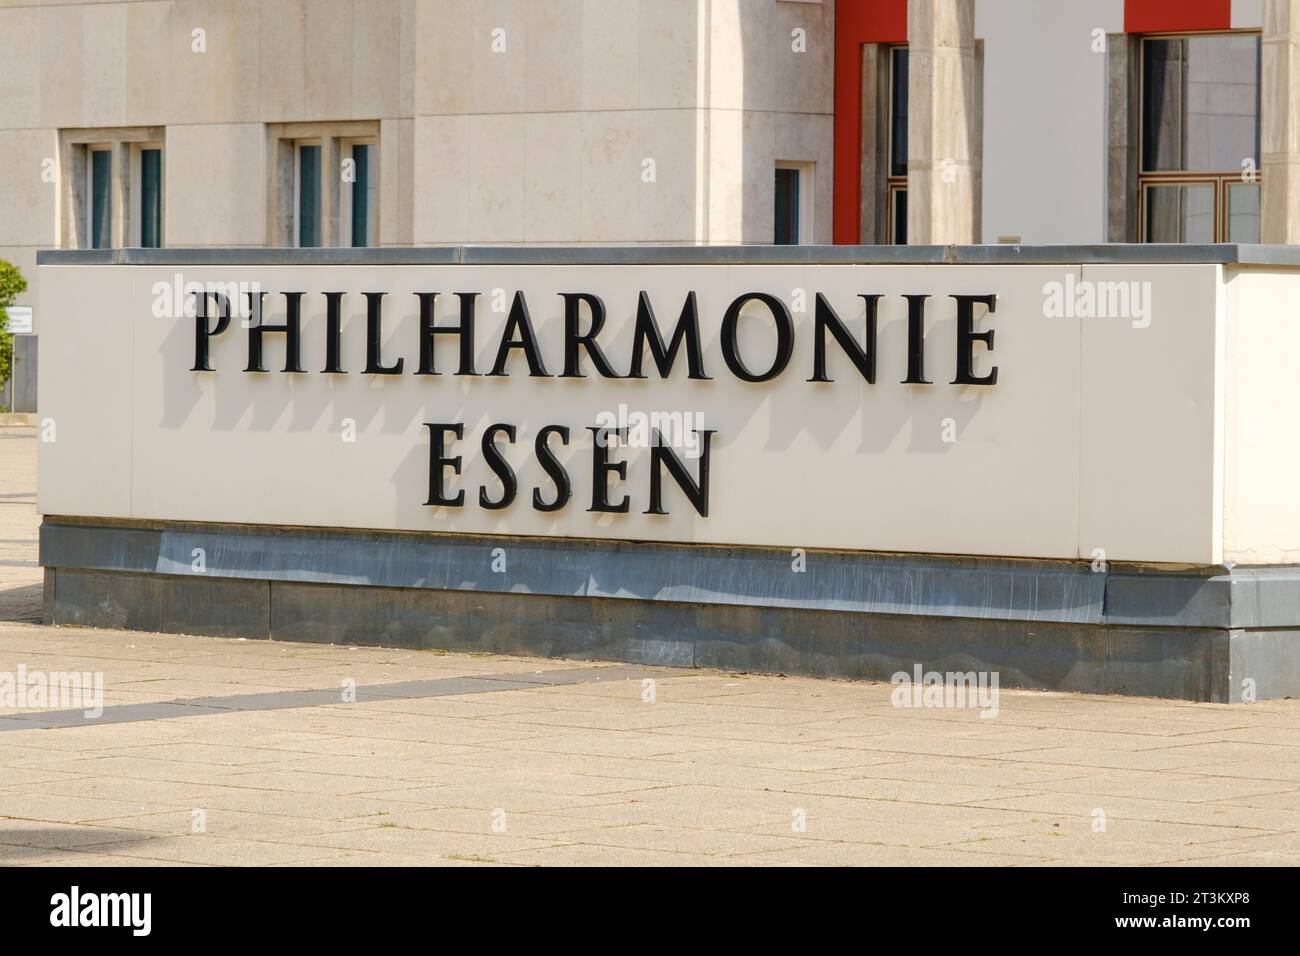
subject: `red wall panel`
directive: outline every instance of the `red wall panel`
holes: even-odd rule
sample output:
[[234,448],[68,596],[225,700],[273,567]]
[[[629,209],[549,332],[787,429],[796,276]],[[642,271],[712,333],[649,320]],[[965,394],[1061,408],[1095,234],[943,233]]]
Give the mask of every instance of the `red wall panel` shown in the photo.
[[1231,0],[1125,0],[1125,12],[1124,29],[1126,33],[1145,33],[1211,30],[1225,30],[1231,27]]
[[868,43],[905,43],[907,39],[907,0],[838,0],[835,13],[834,179],[833,184],[833,235],[835,244],[857,244],[860,237],[860,153],[862,137],[861,120],[861,80],[862,46]]

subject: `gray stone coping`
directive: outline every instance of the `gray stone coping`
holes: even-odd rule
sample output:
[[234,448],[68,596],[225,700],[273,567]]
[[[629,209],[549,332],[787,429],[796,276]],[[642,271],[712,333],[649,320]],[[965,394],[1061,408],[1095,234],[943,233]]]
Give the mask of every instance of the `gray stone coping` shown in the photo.
[[[190,577],[194,548],[203,548],[206,578],[525,594],[952,618],[1172,627],[1251,628],[1300,626],[1300,567],[1237,568],[1222,566],[1176,569],[1113,564],[1095,573],[1087,562],[808,550],[805,571],[795,572],[789,549],[682,545],[595,540],[412,533],[46,517],[40,530],[40,563],[47,567]],[[506,573],[493,573],[493,550],[505,548]]]
[[804,265],[827,264],[897,265],[910,264],[1221,264],[1271,266],[1300,266],[1300,246],[1240,244],[1101,244],[1087,245],[851,246],[778,246],[756,245],[706,246],[576,246],[572,247],[459,245],[420,247],[349,248],[190,248],[75,250],[39,250],[37,265],[252,265],[595,265]]

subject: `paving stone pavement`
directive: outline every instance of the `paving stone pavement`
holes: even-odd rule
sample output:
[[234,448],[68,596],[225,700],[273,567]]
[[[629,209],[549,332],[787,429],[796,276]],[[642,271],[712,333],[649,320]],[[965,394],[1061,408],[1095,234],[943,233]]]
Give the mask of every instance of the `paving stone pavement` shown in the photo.
[[19,670],[103,673],[104,719],[53,719],[50,712],[0,708],[0,863],[11,865],[853,865],[1300,864],[1300,702],[1279,700],[1242,707],[1003,690],[995,718],[973,709],[895,709],[887,685],[544,660],[56,628],[40,625],[40,572],[36,564],[34,429],[0,429],[0,679]]

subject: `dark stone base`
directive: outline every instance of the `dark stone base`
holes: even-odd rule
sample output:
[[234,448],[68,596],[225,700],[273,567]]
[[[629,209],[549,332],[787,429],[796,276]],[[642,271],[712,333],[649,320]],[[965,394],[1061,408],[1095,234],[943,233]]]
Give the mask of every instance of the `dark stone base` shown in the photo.
[[[1300,571],[1292,567],[1165,569],[1114,565],[1096,573],[1085,563],[809,551],[802,571],[794,572],[789,551],[608,542],[493,538],[186,524],[150,524],[47,518],[42,528],[46,620],[53,624],[282,640],[483,652],[885,681],[900,670],[997,672],[1000,687],[1148,696],[1220,702],[1300,696]],[[504,552],[507,572],[492,570],[495,553]],[[202,571],[190,564],[196,548],[203,551]]]
[[1294,695],[1300,672],[1293,657],[1300,644],[1300,632],[1256,632],[1215,629],[1168,629],[961,619],[593,598],[210,579],[66,569],[46,569],[47,621],[52,624],[294,641],[478,652],[886,681],[898,670],[997,671],[1001,687],[1162,697],[1197,701],[1240,702],[1242,678],[1257,671],[1257,699]]

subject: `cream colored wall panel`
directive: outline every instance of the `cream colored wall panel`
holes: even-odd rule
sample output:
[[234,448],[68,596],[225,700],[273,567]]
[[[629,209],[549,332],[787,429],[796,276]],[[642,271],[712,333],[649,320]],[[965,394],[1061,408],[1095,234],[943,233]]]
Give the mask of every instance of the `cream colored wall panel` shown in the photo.
[[353,2],[353,50],[351,104],[351,115],[358,120],[399,116],[402,58],[402,0],[369,0],[369,2]]
[[474,7],[459,0],[416,0],[415,13],[416,40],[414,50],[415,74],[413,96],[415,114],[465,114],[473,111],[473,84],[467,81],[474,73],[474,52],[476,21]]
[[173,4],[167,0],[156,2],[139,2],[126,5],[126,125],[165,125],[171,116],[170,105],[173,86],[173,65],[176,58],[172,43],[173,31],[171,20]]
[[708,90],[708,105],[715,109],[745,109],[745,42],[741,27],[745,19],[741,13],[740,0],[723,0],[722,3],[708,3],[702,6],[703,28],[707,36],[707,60],[708,68],[705,80]]
[[642,109],[691,108],[698,105],[700,97],[700,40],[701,20],[698,0],[641,0],[638,23],[635,28],[639,43],[638,66],[640,76],[638,105]]
[[[777,2],[771,6],[770,22],[759,21],[763,28],[771,31],[766,37],[772,82],[770,90],[760,85],[755,92],[763,92],[767,99],[761,104],[753,103],[746,92],[749,107],[791,112],[830,114],[833,110],[834,90],[834,25],[833,4],[808,4]],[[750,56],[746,64],[747,75],[752,75],[751,68],[762,69]],[[746,34],[756,30],[757,26],[746,28]],[[763,49],[761,44],[755,43],[755,50]]]
[[266,142],[264,129],[259,123],[218,126],[210,128],[212,210],[210,219],[213,245],[261,245],[266,243],[265,194]]
[[205,126],[168,126],[165,136],[164,215],[164,231],[168,244],[174,246],[205,245],[210,242],[211,165],[209,128]]
[[416,63],[417,29],[416,0],[400,0],[399,41],[399,88],[398,113],[405,118],[414,115]]
[[581,240],[581,213],[583,197],[583,148],[582,115],[576,112],[534,114],[527,116],[524,148],[525,166],[523,189],[524,205],[524,241],[544,243],[577,242]]
[[416,243],[450,243],[464,241],[469,229],[470,161],[470,116],[421,116],[414,119],[414,178],[417,185],[413,198],[414,216],[413,229]]
[[167,243],[173,246],[256,245],[265,244],[265,133],[261,124],[233,124],[225,125],[168,127],[166,143],[165,207]]
[[127,518],[131,516],[132,444],[132,379],[134,372],[133,317],[125,311],[104,314],[104,301],[145,302],[145,315],[149,315],[147,291],[135,284],[142,274],[119,268],[90,282],[78,281],[63,273],[63,267],[42,267],[38,310],[41,320],[38,384],[41,420],[53,424],[53,435],[43,426],[44,439],[37,444],[37,511],[43,515],[96,515]]
[[638,241],[637,222],[640,203],[641,174],[645,157],[641,149],[637,112],[602,112],[583,114],[583,144],[582,239],[591,242],[615,242]]
[[581,29],[582,108],[588,110],[629,110],[638,107],[640,95],[639,41],[635,31],[627,28],[628,24],[637,22],[641,0],[583,0]]
[[208,35],[208,52],[200,55],[210,60],[209,69],[215,71],[216,84],[213,94],[213,121],[220,123],[250,122],[260,118],[261,104],[261,61],[268,56],[278,62],[278,51],[263,51],[260,18],[261,0],[226,0],[213,9],[214,28]]
[[80,64],[83,58],[84,44],[82,7],[41,7],[40,46],[41,63],[40,85],[41,125],[55,128],[84,126],[83,93],[83,76],[80,69],[69,69],[69,64]]
[[533,0],[526,6],[525,107],[530,112],[576,111],[582,109],[582,84],[583,72],[579,59],[583,53],[582,32],[583,0]]
[[706,125],[706,133],[709,139],[707,181],[704,192],[708,213],[707,242],[715,244],[737,244],[744,240],[744,214],[746,202],[745,177],[747,155],[752,158],[753,152],[748,152],[745,140],[747,117],[742,111],[710,111]]
[[313,0],[306,7],[306,75],[304,113],[302,119],[317,120],[345,118],[352,116],[353,62],[353,0]]
[[1245,564],[1300,563],[1300,494],[1295,493],[1300,466],[1296,459],[1296,409],[1300,407],[1300,324],[1295,321],[1295,304],[1300,298],[1300,276],[1247,269],[1234,272],[1228,284],[1227,369],[1225,404],[1224,559]]
[[292,122],[307,119],[307,5],[305,0],[262,0],[258,21],[260,30],[259,48],[260,52],[259,95],[262,120],[268,122]]
[[0,130],[0,245],[56,244],[57,183],[42,181],[43,163],[58,156],[58,138],[55,130],[21,129],[17,130]]
[[524,190],[525,146],[527,135],[527,117],[521,114],[479,116],[469,117],[470,157],[469,229],[465,237],[467,241],[486,243],[518,243],[524,240]]
[[119,4],[112,7],[87,7],[82,17],[82,82],[86,84],[82,92],[82,104],[87,126],[120,126],[126,123],[126,8]]
[[414,182],[414,122],[409,119],[385,119],[380,122],[380,245],[409,245],[413,243],[413,227],[414,205],[410,199],[416,194]]
[[480,0],[474,7],[474,27],[468,43],[473,73],[449,76],[448,82],[459,83],[471,82],[471,111],[477,113],[495,113],[518,112],[526,108],[526,91],[528,55],[527,14],[528,0]]
[[32,7],[0,10],[0,128],[31,128],[41,125],[41,103],[40,90],[41,68],[41,9]]
[[[134,393],[130,402],[107,402],[73,374],[42,381],[63,416],[96,421],[104,405],[130,409],[131,513],[135,518],[199,520],[954,553],[1074,557],[1077,533],[1080,355],[1077,323],[1034,321],[1049,268],[793,266],[665,267],[69,267],[48,283],[47,314],[59,316],[56,329],[46,328],[62,372],[75,368],[99,388],[95,364],[105,355]],[[413,375],[418,337],[415,291],[479,291],[477,362],[489,368],[506,315],[492,308],[496,289],[525,292],[548,371],[563,366],[561,290],[600,294],[609,312],[600,340],[615,369],[626,369],[638,289],[647,291],[663,325],[670,328],[689,289],[698,296],[707,382],[690,381],[679,368],[668,380],[604,380],[586,362],[587,379],[529,378],[518,354],[503,378]],[[812,311],[796,311],[793,356],[785,372],[770,383],[744,383],[726,371],[718,327],[727,305],[740,293],[764,291],[790,303],[821,290],[860,336],[862,290],[882,291],[876,385],[868,385],[834,347],[830,351],[831,383],[810,383]],[[648,515],[649,452],[626,446],[611,453],[629,466],[611,492],[632,497],[628,515],[593,514],[590,424],[622,403],[634,411],[689,411],[703,416],[696,426],[718,430],[712,446],[709,516],[699,516],[670,479],[665,484],[669,516]],[[193,373],[194,321],[157,319],[151,312],[153,282],[172,283],[178,271],[185,281],[256,281],[268,294],[267,322],[283,319],[282,290],[304,290],[303,374],[245,373],[247,334],[237,323],[212,342],[213,373]],[[997,311],[976,323],[998,333],[992,353],[977,348],[976,370],[1000,369],[996,386],[949,386],[956,360],[953,293],[998,293]],[[467,508],[427,507],[429,452],[427,422],[465,422],[465,439],[458,443]],[[572,443],[561,451],[575,494],[566,509],[548,515],[530,507],[532,487],[551,488],[530,450],[540,426],[569,425]],[[520,498],[501,513],[477,507],[478,487],[497,488],[479,449],[480,431],[494,421],[518,426],[518,442],[504,449],[519,478]],[[85,458],[58,457],[42,462],[58,512],[92,515],[109,506],[81,475]],[[899,292],[923,288],[933,294],[927,319],[926,368],[931,385],[906,385],[906,309]],[[365,291],[386,290],[383,359],[407,363],[403,375],[364,377]],[[325,289],[345,291],[342,339],[345,376],[321,375]],[[771,353],[771,323],[747,309],[739,346],[755,366]],[[81,326],[90,324],[112,344],[99,354],[85,353]],[[266,343],[267,366],[280,369],[285,345],[274,335]],[[437,347],[439,369],[451,372],[455,348],[444,338]],[[1154,484],[1146,493],[1153,507],[1167,492]],[[121,473],[120,459],[107,458],[104,466]],[[351,419],[357,441],[343,440]]]
[[[1216,563],[1222,560],[1221,515],[1222,327],[1224,322],[1220,266],[1215,265],[1083,266],[1081,290],[1093,290],[1095,302],[1120,303],[1121,288],[1146,300],[1145,310],[1105,307],[1105,313],[1082,319],[1082,383],[1080,475],[1081,500],[1079,554],[1088,558],[1099,548],[1111,559],[1141,558],[1154,561]],[[1040,314],[1024,320],[1035,323],[1064,321]],[[1056,280],[1066,282],[1062,269]]]
[[[221,73],[222,50],[231,39],[223,35],[212,0],[176,0],[171,6],[170,31],[171,82],[168,94],[171,122],[178,124],[210,123],[214,118],[218,83],[225,79]],[[206,31],[203,40],[208,52],[196,53],[196,30]]]
[[774,238],[774,217],[775,135],[775,114],[768,112],[746,111],[741,114],[742,131],[740,144],[742,157],[741,176],[741,235],[744,242],[771,243]]
[[656,110],[639,113],[639,137],[642,153],[655,161],[653,182],[639,181],[636,191],[640,209],[637,239],[647,242],[689,241],[695,239],[697,192],[697,113],[693,110]]

